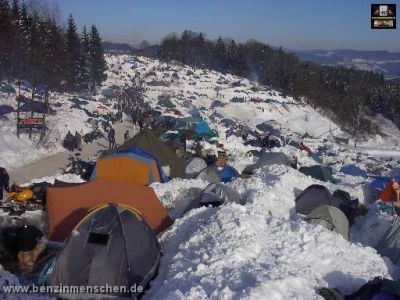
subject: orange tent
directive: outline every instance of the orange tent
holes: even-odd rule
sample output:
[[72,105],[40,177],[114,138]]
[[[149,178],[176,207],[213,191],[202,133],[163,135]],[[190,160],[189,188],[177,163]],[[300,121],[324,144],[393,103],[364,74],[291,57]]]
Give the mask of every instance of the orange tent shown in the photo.
[[393,185],[393,181],[389,181],[385,187],[383,191],[379,196],[379,199],[383,201],[384,202],[392,202],[396,200],[396,197]]
[[160,175],[158,170],[157,163],[154,159],[147,158],[131,152],[127,151],[126,152],[118,153],[99,159],[92,174],[91,179],[97,178],[102,179],[107,179],[116,182],[144,185],[148,185],[154,182],[160,182]]
[[118,203],[128,205],[140,211],[153,230],[157,233],[161,232],[167,229],[172,223],[171,219],[157,197],[153,189],[145,186],[115,182],[103,179],[96,179],[83,184],[71,187],[51,188],[47,188],[47,205],[48,229],[49,239],[55,241],[64,241],[70,234],[79,221],[87,215],[89,209],[99,205],[110,203]]

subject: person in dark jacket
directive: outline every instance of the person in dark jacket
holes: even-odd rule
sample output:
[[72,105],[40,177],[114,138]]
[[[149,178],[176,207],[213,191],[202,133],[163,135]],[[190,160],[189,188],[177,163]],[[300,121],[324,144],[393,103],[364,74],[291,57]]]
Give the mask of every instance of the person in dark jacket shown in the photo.
[[0,167],[0,200],[4,199],[3,198],[3,189],[4,189],[8,192],[10,192],[9,181],[10,180],[9,175],[4,167]]
[[109,146],[109,150],[113,150],[115,146],[115,131],[113,127],[110,127],[108,134]]

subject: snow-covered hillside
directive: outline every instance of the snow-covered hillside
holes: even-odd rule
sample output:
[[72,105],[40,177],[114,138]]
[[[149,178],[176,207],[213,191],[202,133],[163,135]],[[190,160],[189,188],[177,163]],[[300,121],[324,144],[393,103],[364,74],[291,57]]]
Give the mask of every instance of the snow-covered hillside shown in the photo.
[[[400,280],[400,269],[392,264],[389,259],[381,257],[373,248],[388,226],[391,217],[381,212],[373,204],[367,215],[358,218],[350,233],[349,241],[335,233],[305,222],[295,211],[295,197],[308,186],[316,183],[325,185],[332,191],[338,188],[347,191],[365,205],[376,199],[370,199],[362,187],[373,179],[346,175],[339,171],[342,166],[354,163],[368,171],[380,166],[384,176],[398,166],[400,131],[380,116],[377,120],[389,137],[376,136],[355,148],[334,143],[333,136],[344,136],[338,125],[303,101],[299,101],[252,81],[225,74],[173,64],[168,65],[146,57],[115,56],[107,55],[108,77],[98,94],[80,107],[71,108],[73,95],[53,93],[51,103],[56,113],[48,118],[49,136],[42,144],[24,137],[18,139],[15,134],[15,113],[8,114],[0,120],[0,165],[12,169],[61,151],[61,141],[68,130],[86,133],[93,129],[83,108],[90,112],[98,112],[102,115],[114,110],[114,104],[105,99],[101,92],[111,87],[122,89],[131,86],[139,80],[143,83],[145,100],[165,115],[178,116],[200,114],[219,135],[218,145],[203,143],[204,147],[216,151],[222,147],[229,154],[229,163],[240,171],[257,159],[247,152],[255,147],[245,145],[241,137],[224,135],[230,127],[223,124],[225,118],[254,130],[259,123],[267,122],[279,128],[286,138],[298,141],[306,133],[310,136],[303,140],[313,150],[325,145],[334,156],[322,155],[323,164],[331,165],[339,184],[321,182],[286,166],[273,166],[261,168],[249,179],[237,179],[228,184],[241,194],[246,205],[228,204],[218,208],[206,207],[195,209],[175,220],[171,228],[160,237],[164,249],[159,272],[143,299],[319,299],[315,289],[322,287],[337,288],[344,293],[352,293],[375,275]],[[192,187],[205,188],[208,182],[200,180],[174,179],[166,183],[156,183],[151,186],[164,204],[176,210],[186,202],[184,191]],[[304,152],[288,144],[276,150],[297,157],[300,167],[317,164]],[[171,111],[158,105],[159,97],[167,94],[177,109]],[[1,93],[0,105],[16,105],[15,96]],[[47,174],[48,178],[35,180],[54,180],[55,174]],[[380,157],[394,157],[390,162]]]

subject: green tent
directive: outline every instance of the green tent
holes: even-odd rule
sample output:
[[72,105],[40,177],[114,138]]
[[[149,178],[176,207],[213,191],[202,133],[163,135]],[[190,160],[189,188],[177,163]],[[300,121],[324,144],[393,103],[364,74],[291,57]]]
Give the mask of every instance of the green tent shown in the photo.
[[347,218],[343,212],[339,209],[333,206],[325,205],[324,206],[320,206],[313,210],[305,219],[307,221],[313,224],[321,225],[331,231],[337,232],[337,233],[341,234],[344,238],[348,240],[349,228],[349,222]]
[[146,129],[140,132],[132,138],[111,152],[105,152],[106,155],[120,151],[124,151],[135,147],[139,148],[147,152],[155,157],[159,160],[162,167],[170,167],[170,178],[185,178],[185,169],[186,165],[185,160],[181,158],[175,153],[174,149],[160,140],[156,132]]
[[337,183],[337,180],[333,178],[332,173],[332,172],[329,168],[319,165],[313,165],[315,166],[307,167],[300,167],[299,170],[302,173],[306,175],[322,181],[327,182]]
[[107,89],[103,89],[101,92],[101,94],[105,97],[112,97],[113,93],[113,90],[110,88],[105,88]]

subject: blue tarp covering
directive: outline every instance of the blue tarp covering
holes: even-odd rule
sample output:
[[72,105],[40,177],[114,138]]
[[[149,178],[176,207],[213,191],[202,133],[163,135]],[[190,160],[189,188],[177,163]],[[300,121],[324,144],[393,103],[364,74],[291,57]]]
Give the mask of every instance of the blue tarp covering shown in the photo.
[[55,112],[49,107],[46,107],[46,105],[44,102],[34,101],[33,102],[29,101],[30,102],[27,102],[20,107],[20,111],[28,112],[32,111],[38,113],[51,113]]
[[310,156],[313,160],[319,163],[322,163],[322,159],[315,153],[311,153]]
[[0,105],[0,115],[4,115],[14,111],[14,110],[11,106],[5,105]]
[[364,178],[368,177],[367,172],[364,170],[353,164],[351,165],[345,166],[340,169],[340,173],[341,172],[347,175],[364,177]]
[[28,90],[32,89],[32,85],[29,81],[24,79],[24,80],[21,81],[21,88],[27,90]]
[[[371,187],[376,190],[380,192],[382,192],[387,184],[390,180],[392,177],[386,176],[388,177],[376,177],[370,184]],[[394,177],[397,181],[400,181],[400,177]]]
[[160,176],[161,182],[166,182],[170,179],[168,177],[163,170],[161,166],[161,164],[158,159],[154,156],[145,151],[140,148],[135,147],[128,150],[116,152],[115,154],[126,154],[130,153],[138,155],[142,157],[156,161]]
[[201,120],[196,124],[195,131],[198,134],[208,134],[212,132],[212,131],[209,126],[204,120]]
[[225,183],[230,181],[239,176],[239,173],[234,167],[230,166],[225,166],[220,173],[220,177],[221,181]]

